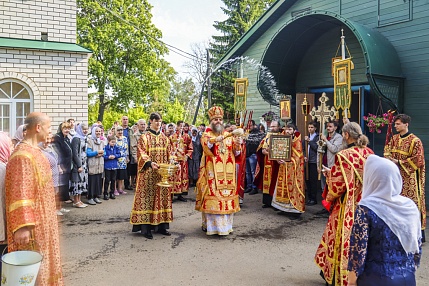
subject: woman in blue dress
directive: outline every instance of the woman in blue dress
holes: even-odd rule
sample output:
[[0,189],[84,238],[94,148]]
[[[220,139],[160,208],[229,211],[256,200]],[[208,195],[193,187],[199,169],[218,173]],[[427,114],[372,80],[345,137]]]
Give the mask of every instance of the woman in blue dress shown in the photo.
[[357,206],[350,243],[350,252],[348,268],[349,272],[349,286],[373,286],[387,285],[391,286],[416,285],[415,274],[416,269],[420,262],[421,250],[421,239],[420,214],[413,201],[400,195],[402,188],[402,179],[398,167],[391,161],[371,154],[368,158],[364,167],[362,199]]

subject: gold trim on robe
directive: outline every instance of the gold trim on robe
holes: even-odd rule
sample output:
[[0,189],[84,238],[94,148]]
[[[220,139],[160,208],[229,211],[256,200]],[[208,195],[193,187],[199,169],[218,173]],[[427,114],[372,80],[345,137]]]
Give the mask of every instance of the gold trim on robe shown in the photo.
[[40,149],[31,146],[25,143],[21,143],[16,147],[14,152],[8,162],[5,181],[6,195],[7,222],[9,251],[15,251],[17,246],[13,242],[13,238],[14,232],[23,227],[30,227],[33,239],[37,242],[40,250],[43,254],[43,258],[37,279],[36,285],[63,285],[63,281],[60,251],[59,233],[55,201],[55,193],[53,185],[52,174],[48,159],[44,156]]
[[330,284],[341,286],[348,284],[348,273],[347,268],[348,264],[350,235],[353,224],[355,208],[361,198],[363,170],[366,158],[374,152],[368,147],[362,148],[352,147],[336,153],[335,164],[327,174],[326,182],[328,190],[326,200],[331,203],[331,212],[319,246],[316,252],[315,259],[316,264],[320,267],[324,275],[326,281]]
[[[236,188],[236,168],[234,151],[236,147],[232,137],[227,138],[220,142],[214,143],[211,149],[208,146],[209,139],[217,136],[211,131],[204,133],[201,139],[201,143],[203,148],[203,155],[201,161],[200,169],[196,189],[197,194],[196,199],[196,205],[195,209],[202,212],[210,214],[231,214],[240,211],[237,189]],[[225,138],[228,133],[228,131],[222,134]]]
[[401,138],[400,134],[395,134],[385,147],[384,154],[385,157],[391,157],[394,159],[398,160],[398,165],[403,181],[402,193],[400,194],[413,200],[417,206],[421,214],[421,220],[422,222],[421,227],[423,231],[426,226],[426,216],[425,193],[425,162],[423,145],[420,139],[411,132],[408,136]]

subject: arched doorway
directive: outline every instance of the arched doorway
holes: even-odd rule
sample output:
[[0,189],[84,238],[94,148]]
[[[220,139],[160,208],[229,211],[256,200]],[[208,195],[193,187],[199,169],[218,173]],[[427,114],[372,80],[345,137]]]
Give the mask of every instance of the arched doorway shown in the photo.
[[[352,78],[352,92],[357,100],[352,100],[353,120],[357,121],[367,112],[376,112],[381,98],[385,112],[390,108],[402,110],[403,84],[404,79],[399,58],[395,49],[389,41],[377,31],[328,11],[311,11],[286,23],[274,34],[265,49],[262,59],[261,64],[269,69],[277,83],[280,93],[293,95],[292,108],[295,112],[292,118],[296,118],[296,112],[300,112],[300,106],[296,106],[296,93],[315,93],[315,105],[317,105],[317,97],[324,91],[329,95],[329,91],[333,92],[332,61],[339,47],[341,33],[342,29],[346,38],[346,42],[352,56],[355,67],[351,74]],[[259,78],[258,83],[258,89],[264,96],[267,92]],[[330,105],[332,105],[332,92]]]

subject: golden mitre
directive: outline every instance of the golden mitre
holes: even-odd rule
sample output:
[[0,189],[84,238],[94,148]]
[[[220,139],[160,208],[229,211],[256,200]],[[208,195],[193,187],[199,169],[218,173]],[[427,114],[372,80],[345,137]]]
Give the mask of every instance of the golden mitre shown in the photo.
[[217,106],[212,106],[208,111],[208,113],[210,121],[216,118],[220,118],[223,119],[224,113],[223,109],[221,107]]

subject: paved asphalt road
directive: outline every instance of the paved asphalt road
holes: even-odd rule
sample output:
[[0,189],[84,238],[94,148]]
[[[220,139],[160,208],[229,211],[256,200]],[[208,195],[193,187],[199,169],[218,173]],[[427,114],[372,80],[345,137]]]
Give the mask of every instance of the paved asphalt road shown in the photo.
[[[207,236],[201,230],[201,214],[194,210],[195,195],[191,189],[188,202],[175,201],[173,205],[174,221],[170,225],[171,237],[154,234],[154,240],[145,239],[141,234],[131,233],[129,218],[134,192],[119,196],[116,200],[105,201],[100,205],[79,209],[74,208],[67,214],[60,218],[62,241],[62,260],[66,286],[101,285],[105,286],[116,285],[126,286],[131,285],[211,285],[234,286],[247,285],[320,286],[324,285],[313,259],[326,223],[326,218],[314,215],[321,209],[321,204],[309,207],[299,220],[293,220],[270,209],[261,209],[262,194],[246,196],[242,209],[234,218],[234,233],[227,237]],[[429,247],[427,242],[423,247],[423,256],[420,267],[417,272],[417,285],[429,285]]]

